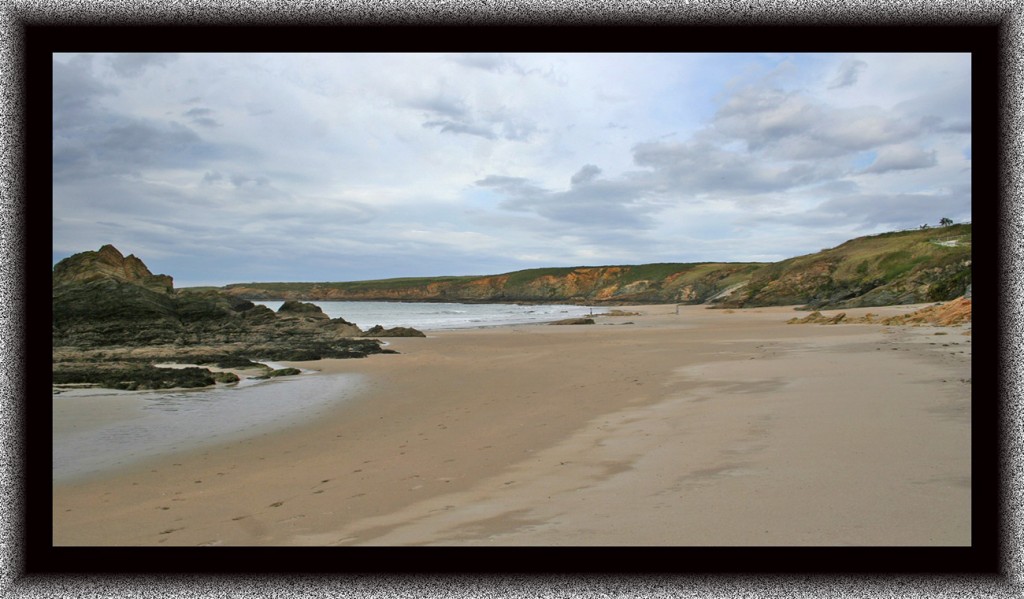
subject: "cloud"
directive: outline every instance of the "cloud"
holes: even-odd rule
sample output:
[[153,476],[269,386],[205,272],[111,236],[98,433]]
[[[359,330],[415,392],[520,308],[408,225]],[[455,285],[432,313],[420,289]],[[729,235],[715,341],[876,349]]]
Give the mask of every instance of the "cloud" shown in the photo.
[[221,123],[212,117],[214,111],[208,108],[196,107],[185,111],[182,115],[194,124],[205,127],[212,128],[221,126]]
[[465,134],[479,137],[491,140],[497,139],[497,135],[489,129],[485,127],[447,120],[436,120],[423,123],[423,128],[436,128],[443,133]]
[[147,69],[154,66],[165,66],[175,61],[178,56],[171,54],[149,53],[121,53],[110,56],[109,63],[112,69],[120,76],[132,78],[140,76]]
[[626,177],[611,181],[596,179],[600,169],[592,165],[585,165],[572,178],[572,185],[568,190],[554,191],[538,186],[523,178],[492,175],[476,182],[477,186],[493,188],[507,197],[498,204],[500,208],[512,211],[533,213],[549,221],[566,225],[620,231],[625,228],[646,229],[653,225],[650,214],[658,209],[658,203],[652,191],[643,180]]
[[52,73],[53,125],[56,131],[77,127],[84,121],[92,117],[96,109],[96,102],[100,97],[117,94],[117,89],[113,86],[103,82],[94,77],[91,71],[91,60],[78,58],[65,63],[54,60]]
[[752,216],[744,219],[744,223],[760,225],[782,223],[795,227],[824,229],[844,227],[853,231],[880,230],[884,231],[914,228],[924,223],[938,224],[940,218],[947,217],[957,220],[970,220],[970,186],[957,186],[952,188],[916,193],[867,193],[835,197],[825,200],[811,209],[796,214]]
[[651,188],[678,195],[692,197],[704,194],[727,196],[733,194],[763,194],[826,181],[841,176],[844,172],[836,164],[825,161],[810,163],[773,162],[750,152],[729,149],[703,140],[696,139],[685,142],[650,142],[638,144],[632,149],[635,165],[651,168],[647,177]]
[[909,120],[902,114],[869,106],[846,108],[831,107],[799,91],[786,91],[769,87],[749,86],[738,91],[726,100],[716,114],[712,123],[714,131],[729,138],[744,141],[751,152],[763,151],[781,159],[815,159],[840,156],[885,145],[911,141],[929,131],[929,126],[933,121],[924,116]]
[[212,147],[206,143],[191,129],[175,122],[161,123],[138,120],[115,125],[99,133],[94,141],[93,150],[96,161],[109,165],[119,165],[126,170],[142,166],[194,166],[202,163],[203,159],[212,153]]
[[571,177],[571,184],[574,186],[589,183],[595,180],[600,174],[602,172],[600,168],[594,165],[588,164],[584,166]]
[[468,53],[451,55],[446,57],[448,60],[467,67],[487,71],[500,72],[506,70],[509,66],[513,64],[510,58],[502,54],[488,53]]
[[937,164],[936,150],[926,151],[912,145],[902,145],[879,148],[877,159],[862,172],[878,174],[894,171],[910,170],[933,167]]
[[835,77],[829,85],[829,89],[835,89],[852,86],[857,82],[860,72],[867,68],[868,64],[862,60],[854,60],[844,60],[840,65],[837,73]]
[[430,97],[413,99],[406,102],[405,105],[411,108],[422,110],[451,119],[459,119],[467,117],[467,109],[463,100],[457,98],[447,97],[440,95]]

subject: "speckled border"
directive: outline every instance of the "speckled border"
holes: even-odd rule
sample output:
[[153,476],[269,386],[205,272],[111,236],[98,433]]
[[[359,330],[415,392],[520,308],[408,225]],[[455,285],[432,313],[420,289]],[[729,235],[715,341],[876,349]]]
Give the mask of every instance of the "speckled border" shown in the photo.
[[[0,342],[0,588],[6,596],[49,597],[326,597],[695,597],[718,596],[768,597],[905,596],[911,597],[1010,596],[1022,581],[1021,437],[1024,426],[1019,401],[1023,369],[1019,341],[1022,337],[1022,245],[1021,173],[1024,163],[1019,136],[1021,129],[1021,16],[1012,12],[1016,0],[961,2],[948,0],[862,1],[839,2],[799,0],[749,1],[712,0],[490,1],[357,0],[342,3],[226,0],[176,2],[172,0],[50,1],[12,0],[0,6],[0,98]],[[709,575],[635,576],[514,575],[487,576],[407,575],[259,575],[231,576],[25,575],[27,564],[22,548],[24,529],[23,414],[21,401],[26,395],[25,357],[26,254],[25,197],[22,69],[24,61],[21,28],[27,24],[76,25],[88,22],[115,25],[153,23],[299,24],[551,24],[574,25],[643,24],[742,25],[833,24],[867,25],[904,24],[959,25],[1001,22],[1002,132],[999,190],[1003,196],[996,233],[1001,237],[1000,305],[1002,385],[996,393],[974,381],[988,396],[1001,398],[1003,438],[1000,447],[1003,472],[1000,575],[715,576]]]

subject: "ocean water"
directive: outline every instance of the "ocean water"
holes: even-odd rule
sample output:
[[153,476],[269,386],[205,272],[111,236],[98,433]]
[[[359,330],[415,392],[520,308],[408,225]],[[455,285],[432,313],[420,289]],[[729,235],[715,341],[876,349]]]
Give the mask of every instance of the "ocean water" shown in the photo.
[[[359,393],[362,377],[355,374],[312,374],[309,370],[304,375],[260,381],[243,379],[238,385],[194,390],[140,392],[124,392],[92,390],[84,396],[73,392],[53,396],[55,417],[61,402],[92,402],[115,396],[132,404],[134,417],[67,433],[53,433],[53,481],[63,482],[135,463],[145,459],[254,436],[264,432],[312,420],[328,409],[353,398]],[[281,366],[266,362],[273,367]]]
[[[341,317],[365,330],[379,324],[386,328],[399,326],[416,328],[423,331],[473,328],[517,324],[536,323],[603,313],[604,309],[587,306],[566,305],[473,304],[420,302],[340,301],[311,301],[332,318]],[[255,301],[275,311],[282,305],[281,301]]]

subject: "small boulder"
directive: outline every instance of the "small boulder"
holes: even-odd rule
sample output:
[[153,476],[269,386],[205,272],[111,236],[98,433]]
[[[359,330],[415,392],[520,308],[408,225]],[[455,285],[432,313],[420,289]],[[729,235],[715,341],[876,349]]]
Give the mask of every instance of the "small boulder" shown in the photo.
[[293,300],[289,300],[284,302],[278,310],[278,314],[311,317],[319,319],[329,319],[329,317],[324,313],[320,307],[315,304]]
[[364,336],[385,337],[427,337],[424,333],[416,329],[409,327],[394,327],[387,330],[378,324],[365,332]]
[[594,319],[590,318],[569,318],[571,319],[566,319],[552,322],[549,324],[554,325],[582,325],[595,324]]

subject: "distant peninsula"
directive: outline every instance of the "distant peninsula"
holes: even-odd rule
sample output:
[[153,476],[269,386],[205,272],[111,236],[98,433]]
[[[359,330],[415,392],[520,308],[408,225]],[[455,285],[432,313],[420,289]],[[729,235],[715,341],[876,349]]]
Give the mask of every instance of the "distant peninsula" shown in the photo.
[[797,305],[809,310],[908,304],[949,300],[965,295],[971,284],[971,224],[952,225],[858,237],[836,247],[774,263],[663,263],[639,265],[538,268],[495,275],[423,278],[405,278],[350,282],[261,282],[232,284],[216,289],[232,297],[250,300],[352,301],[415,301],[477,303],[564,303],[602,305],[657,304],[706,304],[723,308]]

